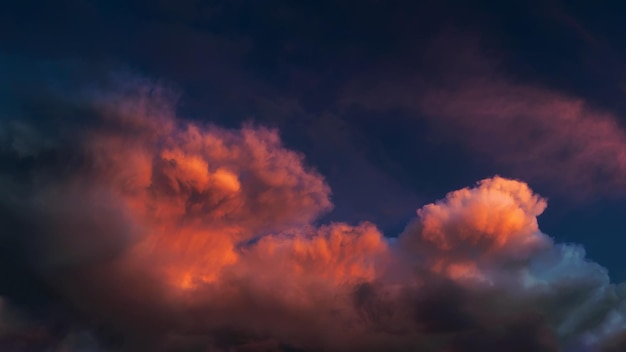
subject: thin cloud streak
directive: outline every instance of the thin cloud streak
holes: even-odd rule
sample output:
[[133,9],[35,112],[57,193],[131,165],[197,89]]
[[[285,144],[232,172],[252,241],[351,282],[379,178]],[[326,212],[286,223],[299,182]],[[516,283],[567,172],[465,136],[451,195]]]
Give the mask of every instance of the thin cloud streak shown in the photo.
[[476,49],[476,45],[452,40],[459,45],[455,54],[448,48],[435,47],[429,53],[429,57],[444,57],[433,68],[433,74],[399,78],[393,81],[383,77],[366,77],[353,83],[344,95],[343,105],[357,105],[368,109],[382,111],[397,109],[410,111],[428,120],[437,134],[458,142],[492,161],[510,175],[549,185],[555,190],[572,198],[582,198],[600,194],[610,195],[623,194],[626,190],[626,133],[617,115],[593,105],[583,99],[509,77],[500,70],[498,62],[487,59]]

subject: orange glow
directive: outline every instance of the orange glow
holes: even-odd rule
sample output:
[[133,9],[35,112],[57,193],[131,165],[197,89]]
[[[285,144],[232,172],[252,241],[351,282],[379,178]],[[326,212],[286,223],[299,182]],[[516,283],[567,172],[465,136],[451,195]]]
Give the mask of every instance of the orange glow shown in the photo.
[[231,192],[236,192],[240,191],[241,186],[237,176],[233,173],[225,169],[220,168],[216,170],[216,172],[212,175],[215,180],[216,185],[222,188]]
[[170,229],[169,231],[157,232],[153,233],[143,241],[135,248],[133,256],[147,260],[154,258],[158,259],[158,264],[162,266],[163,273],[170,284],[183,288],[192,288],[201,283],[210,283],[217,280],[220,270],[225,266],[237,263],[238,257],[234,250],[233,243],[227,234],[214,233],[190,229]]
[[537,250],[551,244],[550,239],[539,231],[537,217],[546,208],[546,201],[533,193],[525,183],[497,177],[480,181],[475,188],[466,188],[449,193],[444,200],[425,206],[418,210],[418,220],[407,228],[400,241],[425,258],[428,266],[436,273],[443,274],[453,279],[483,279],[482,267],[492,267],[494,262],[526,258]]
[[[128,262],[154,274],[175,296],[209,292],[211,299],[231,301],[233,305],[242,304],[249,290],[299,308],[315,306],[315,297],[325,292],[350,289],[358,282],[373,282],[384,277],[393,251],[400,249],[389,245],[375,225],[366,222],[354,227],[340,222],[316,228],[310,225],[315,218],[332,207],[329,198],[330,190],[320,175],[304,167],[302,156],[282,147],[276,131],[246,127],[237,131],[188,124],[177,130],[168,123],[162,131],[158,125],[137,121],[137,125],[145,124],[145,131],[131,136],[96,135],[91,146],[105,172],[100,182],[112,188],[139,229],[135,244],[127,254]],[[496,177],[479,182],[477,187],[450,192],[444,200],[424,206],[419,212],[415,228],[408,228],[399,243],[415,249],[427,269],[455,280],[483,280],[483,264],[509,254],[530,251],[545,239],[538,234],[536,218],[544,210],[546,203],[521,182]]]
[[[135,117],[124,117],[121,122],[135,129],[135,134],[97,133],[93,135],[88,146],[105,172],[101,177],[123,201],[130,217],[140,231],[134,247],[128,254],[128,260],[145,263],[168,283],[174,287],[189,289],[218,281],[222,270],[226,267],[237,265],[242,260],[236,248],[239,244],[264,232],[279,232],[293,226],[304,226],[321,213],[330,209],[329,189],[320,175],[305,168],[301,156],[281,146],[277,133],[273,130],[246,128],[237,131],[208,127],[204,128],[191,123],[177,130],[167,117],[160,116],[161,124],[139,114]],[[303,257],[312,255],[326,265],[332,265],[333,249],[321,240],[308,242],[303,240],[293,242],[293,250]],[[341,275],[360,275],[362,270],[357,263],[346,263]],[[302,266],[315,265],[302,259]]]
[[262,261],[276,263],[284,274],[299,275],[327,280],[336,283],[358,280],[373,280],[376,276],[376,261],[384,256],[387,251],[387,247],[376,227],[367,223],[354,227],[339,223],[323,227],[311,236],[300,235],[293,238],[278,236],[269,236],[262,239],[252,250],[251,254],[253,262],[258,264]]
[[478,188],[470,189],[464,189],[450,193],[446,198],[445,202],[427,205],[418,211],[423,228],[421,235],[423,239],[431,242],[441,249],[448,251],[462,243],[473,245],[483,243],[487,246],[486,250],[496,252],[509,245],[522,242],[532,237],[539,231],[536,218],[545,208],[545,200],[536,197],[524,183],[496,177],[481,182]]
[[478,267],[476,263],[472,262],[454,262],[450,263],[443,260],[439,260],[434,263],[431,269],[433,272],[444,275],[454,280],[482,280],[483,276]]
[[208,189],[210,182],[210,176],[207,162],[197,155],[187,155],[179,150],[166,150],[161,153],[161,157],[166,161],[172,163],[172,167],[164,168],[165,173],[170,182],[170,187],[177,192],[181,192],[181,181],[188,183],[188,187],[201,191]]

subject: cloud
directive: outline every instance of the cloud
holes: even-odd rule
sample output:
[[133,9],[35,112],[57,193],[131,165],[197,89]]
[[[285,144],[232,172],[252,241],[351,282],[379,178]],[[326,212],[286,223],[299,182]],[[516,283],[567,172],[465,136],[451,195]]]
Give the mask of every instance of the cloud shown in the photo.
[[599,194],[611,195],[623,189],[626,172],[626,134],[618,116],[575,95],[563,93],[506,74],[501,62],[487,57],[479,49],[475,40],[464,40],[449,35],[438,38],[440,43],[429,47],[427,59],[431,73],[398,77],[391,74],[366,77],[356,81],[345,93],[344,104],[353,104],[377,111],[398,109],[410,111],[428,119],[434,131],[447,140],[461,143],[479,156],[488,158],[512,175],[548,185],[555,190],[572,198],[588,197]]
[[[120,75],[101,85],[46,95],[39,105],[25,98],[20,118],[2,117],[0,191],[0,218],[8,225],[0,237],[2,254],[0,326],[4,330],[0,342],[16,350],[79,351],[83,349],[120,351],[154,350],[165,351],[256,351],[262,350],[343,351],[472,351],[490,349],[549,351],[598,351],[620,345],[626,326],[625,286],[612,284],[604,267],[587,260],[582,246],[556,243],[540,231],[537,219],[548,203],[521,181],[496,176],[448,194],[444,199],[422,207],[397,240],[385,237],[373,222],[317,224],[318,217],[332,209],[330,189],[321,175],[306,164],[302,155],[283,146],[277,130],[249,124],[234,130],[177,117],[174,94],[156,84]],[[29,108],[36,107],[51,114],[44,124]],[[23,294],[41,291],[40,297]],[[23,278],[18,285],[8,279]]]
[[[483,245],[479,253],[501,252],[508,249],[519,252],[535,245],[543,240],[539,231],[536,217],[542,213],[547,205],[545,200],[535,195],[526,184],[498,177],[480,181],[478,188],[464,189],[449,193],[444,201],[433,204],[428,204],[418,211],[420,230],[420,239],[430,243],[440,251],[452,252],[458,247],[474,247]],[[455,253],[456,258],[461,254]]]
[[[588,194],[596,190],[606,191],[623,187],[623,177],[626,172],[626,136],[616,117],[590,106],[580,99],[570,97],[544,89],[504,81],[474,80],[452,91],[433,92],[424,96],[422,102],[425,113],[457,124],[470,132],[460,136],[477,150],[512,168],[518,174],[540,180],[554,181],[558,179],[563,183],[561,187],[574,188]],[[558,177],[563,174],[572,176]]]

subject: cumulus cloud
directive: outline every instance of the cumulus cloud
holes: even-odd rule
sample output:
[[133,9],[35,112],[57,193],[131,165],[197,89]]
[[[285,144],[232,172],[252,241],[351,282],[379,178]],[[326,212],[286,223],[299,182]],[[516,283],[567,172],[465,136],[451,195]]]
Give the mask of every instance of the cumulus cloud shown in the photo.
[[[495,177],[480,181],[474,186],[451,192],[442,200],[423,206],[398,239],[386,238],[372,222],[316,224],[317,217],[332,209],[330,189],[322,176],[304,162],[304,156],[283,146],[277,130],[251,125],[227,129],[177,117],[171,93],[143,81],[127,80],[86,92],[55,94],[49,122],[44,124],[25,112],[19,120],[3,116],[0,142],[3,167],[0,176],[0,217],[7,225],[0,237],[3,260],[31,280],[12,287],[1,270],[0,343],[15,350],[79,351],[83,349],[122,351],[321,351],[480,351],[484,350],[537,351],[598,351],[619,347],[626,329],[625,286],[612,284],[605,269],[586,259],[583,247],[556,243],[540,231],[537,219],[548,203],[521,181]],[[34,291],[45,286],[45,297],[20,298],[21,293]]]
[[449,257],[452,265],[451,270],[456,270],[454,264],[464,260],[473,265],[483,261],[525,259],[540,248],[550,245],[550,240],[538,230],[537,216],[545,210],[546,200],[534,194],[526,184],[498,177],[481,181],[476,188],[459,190],[449,193],[443,201],[427,205],[418,211],[418,218],[408,229],[402,238],[407,246],[412,246],[423,257],[433,256],[439,266],[444,265],[445,257]]

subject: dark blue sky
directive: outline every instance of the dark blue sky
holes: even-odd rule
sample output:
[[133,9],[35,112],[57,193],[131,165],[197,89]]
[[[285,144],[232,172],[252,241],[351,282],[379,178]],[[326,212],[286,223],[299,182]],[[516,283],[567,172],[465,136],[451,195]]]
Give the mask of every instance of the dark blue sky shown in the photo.
[[[406,100],[416,99],[433,86],[452,86],[464,77],[490,77],[579,100],[594,110],[606,112],[622,127],[624,123],[626,32],[623,22],[626,5],[610,2],[567,3],[559,1],[465,2],[443,1],[195,1],[94,1],[67,0],[54,2],[21,0],[0,6],[0,57],[7,71],[44,72],[65,64],[79,71],[129,70],[172,86],[180,93],[179,115],[234,128],[247,121],[279,128],[284,143],[302,153],[327,179],[333,191],[334,211],[322,220],[373,221],[389,236],[397,235],[421,205],[443,197],[446,192],[473,184],[477,180],[497,174],[524,180],[549,200],[548,210],[539,218],[541,230],[561,241],[583,243],[590,257],[608,268],[614,281],[626,280],[622,251],[626,229],[626,190],[621,183],[578,176],[556,163],[546,177],[515,167],[523,145],[504,163],[505,156],[476,152],[465,139],[453,137],[468,127],[443,127],[421,110],[411,108]],[[546,167],[539,152],[528,165]],[[497,149],[500,139],[494,138],[489,147]],[[560,188],[559,173],[569,181]],[[398,102],[398,90],[408,97]],[[15,74],[11,84],[21,84]],[[580,144],[583,151],[591,141]],[[608,169],[619,166],[600,164]]]

